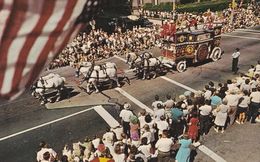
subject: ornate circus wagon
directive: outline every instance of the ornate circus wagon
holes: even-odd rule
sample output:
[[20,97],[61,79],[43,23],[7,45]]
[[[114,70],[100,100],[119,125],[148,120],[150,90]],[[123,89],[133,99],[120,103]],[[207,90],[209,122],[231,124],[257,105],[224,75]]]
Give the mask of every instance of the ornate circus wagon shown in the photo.
[[220,59],[223,53],[220,47],[221,31],[222,26],[217,26],[210,30],[200,30],[188,32],[178,32],[173,36],[163,40],[163,47],[161,53],[161,58],[166,66],[176,66],[177,71],[181,72],[185,71],[187,67],[187,63],[191,63],[202,62],[210,59],[216,61]]

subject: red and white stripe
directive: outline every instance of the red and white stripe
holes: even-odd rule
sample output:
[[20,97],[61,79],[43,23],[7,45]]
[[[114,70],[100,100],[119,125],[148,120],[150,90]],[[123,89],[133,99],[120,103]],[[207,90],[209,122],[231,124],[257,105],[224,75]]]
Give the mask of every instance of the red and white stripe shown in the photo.
[[24,88],[29,87],[42,70],[49,57],[50,58],[54,57],[56,54],[70,37],[74,33],[80,29],[75,27],[74,23],[76,19],[82,11],[86,0],[4,0],[0,0],[0,8],[2,8],[0,15],[0,39],[0,96],[11,97],[22,92]]

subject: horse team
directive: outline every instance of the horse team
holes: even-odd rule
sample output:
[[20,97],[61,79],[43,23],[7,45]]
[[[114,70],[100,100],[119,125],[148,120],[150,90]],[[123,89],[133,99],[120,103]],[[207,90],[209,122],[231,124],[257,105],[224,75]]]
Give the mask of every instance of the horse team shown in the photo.
[[[78,87],[85,90],[89,95],[93,91],[97,93],[100,92],[100,86],[107,84],[105,83],[110,83],[108,88],[112,88],[114,82],[118,88],[121,86],[119,80],[118,74],[119,74],[116,64],[112,62],[108,62],[98,65],[93,62],[83,62],[76,65],[76,77],[82,76],[82,78]],[[65,78],[57,74],[51,73],[39,78],[32,87],[32,95],[41,100],[41,104],[44,104],[48,102],[56,102],[60,101],[61,97],[64,92],[68,93],[65,84]],[[138,77],[145,79],[156,78],[161,71],[166,67],[162,63],[158,58],[153,57],[153,54],[149,52],[145,52],[139,55],[135,53],[130,53],[126,54],[126,62],[129,66],[130,69],[134,69]],[[55,95],[48,98],[47,91],[56,91]],[[125,79],[128,84],[131,84],[129,79],[123,72],[122,78]],[[82,86],[85,81],[87,83],[85,88]]]

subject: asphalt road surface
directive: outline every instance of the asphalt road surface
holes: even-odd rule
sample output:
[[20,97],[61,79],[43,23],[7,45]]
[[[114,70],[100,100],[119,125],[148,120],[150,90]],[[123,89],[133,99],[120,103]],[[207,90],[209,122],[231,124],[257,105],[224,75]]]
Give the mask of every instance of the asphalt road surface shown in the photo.
[[[38,145],[41,140],[48,142],[59,153],[65,144],[81,141],[87,136],[91,137],[96,134],[99,135],[105,132],[105,128],[109,126],[110,121],[106,121],[93,109],[93,105],[106,104],[103,108],[118,121],[118,113],[119,109],[113,105],[107,105],[114,102],[122,103],[126,101],[132,104],[132,109],[137,113],[143,108],[149,108],[156,94],[160,96],[161,100],[165,100],[165,95],[170,94],[176,97],[184,92],[189,88],[196,90],[203,89],[204,85],[211,81],[216,83],[237,77],[231,73],[231,55],[236,47],[241,48],[241,56],[239,62],[239,72],[246,72],[251,64],[256,64],[257,60],[260,60],[260,27],[248,30],[238,30],[232,33],[226,34],[222,36],[221,46],[225,53],[222,59],[217,62],[212,62],[205,64],[190,67],[183,73],[179,73],[175,71],[168,72],[165,76],[150,80],[137,80],[133,73],[127,74],[131,80],[131,86],[125,83],[121,88],[117,89],[104,90],[102,93],[89,95],[77,87],[78,79],[74,77],[74,69],[67,67],[53,70],[65,77],[68,81],[68,85],[73,90],[71,98],[65,99],[59,103],[49,104],[46,106],[40,106],[40,102],[33,98],[28,91],[16,100],[9,102],[0,100],[0,162],[31,162],[36,161],[36,153],[38,149]],[[260,162],[260,142],[259,138],[260,130],[260,124],[252,125],[248,123],[242,125],[236,124],[226,130],[224,134],[218,134],[211,130],[210,134],[200,141],[205,146],[227,161],[230,162]],[[211,157],[198,149],[194,162],[209,162],[214,161]],[[117,63],[118,68],[124,70],[128,68],[124,62],[117,58],[113,57],[108,60]],[[159,56],[159,50],[154,48],[153,53]],[[181,84],[176,85],[169,81],[174,80]],[[167,77],[168,81],[164,78],[162,77]]]

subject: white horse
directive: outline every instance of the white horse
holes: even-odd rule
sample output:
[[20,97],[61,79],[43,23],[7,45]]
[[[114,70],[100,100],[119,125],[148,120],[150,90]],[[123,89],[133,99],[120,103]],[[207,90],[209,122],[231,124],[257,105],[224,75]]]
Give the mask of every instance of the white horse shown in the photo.
[[153,77],[154,79],[157,75],[157,71],[156,73],[157,68],[161,66],[161,61],[159,59],[152,57],[154,56],[150,53],[146,52],[139,55],[138,55],[135,53],[128,53],[126,56],[126,64],[127,62],[130,66],[129,67],[130,69],[135,67],[137,69],[138,73],[142,73],[143,71],[143,79],[149,78],[149,73],[153,71],[155,72]]
[[108,62],[104,64],[99,66],[97,65],[93,67],[93,64],[92,67],[94,68],[90,69],[89,68],[88,74],[85,76],[84,81],[87,81],[87,93],[91,92],[90,91],[90,86],[93,85],[95,89],[95,90],[98,94],[99,90],[98,87],[98,83],[104,82],[107,81],[111,81],[111,86],[112,84],[112,82],[115,81],[118,87],[119,86],[120,86],[118,79],[117,73],[117,69],[116,64],[111,62]]
[[49,74],[45,76],[41,77],[40,77],[38,81],[36,81],[32,88],[33,92],[32,91],[32,95],[36,97],[38,95],[42,101],[41,104],[43,104],[47,102],[47,101],[51,102],[51,100],[46,98],[45,95],[46,90],[52,89],[57,90],[57,93],[55,97],[57,97],[56,102],[58,102],[60,100],[61,96],[61,91],[65,88],[64,85],[66,80],[65,79],[65,78],[60,76],[60,75],[52,73]]
[[89,76],[93,69],[94,70],[99,70],[97,71],[103,70],[107,68],[115,68],[116,70],[116,64],[111,62],[107,62],[103,64],[99,65],[95,65],[94,63],[90,62],[82,62],[82,63],[78,65],[76,72],[76,76],[78,77],[82,74],[85,78]]

